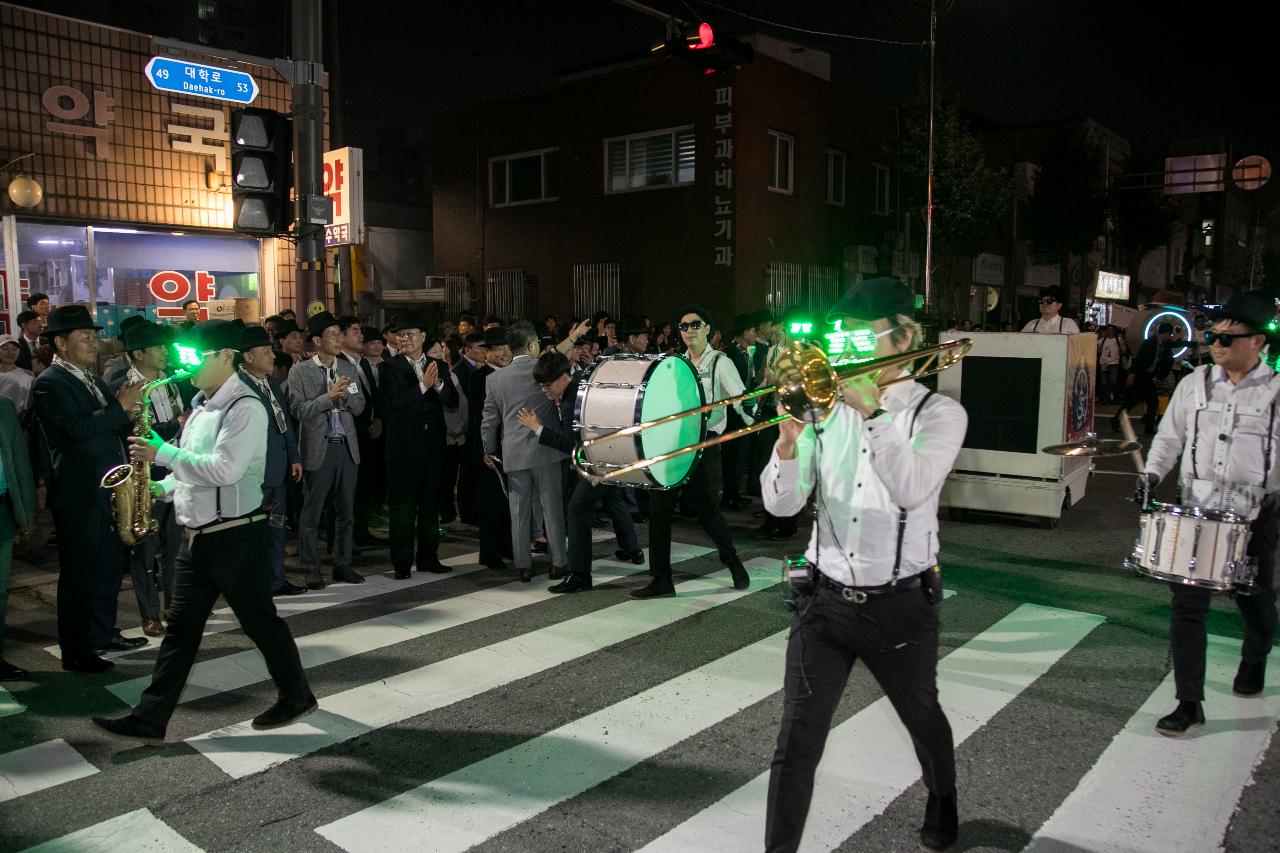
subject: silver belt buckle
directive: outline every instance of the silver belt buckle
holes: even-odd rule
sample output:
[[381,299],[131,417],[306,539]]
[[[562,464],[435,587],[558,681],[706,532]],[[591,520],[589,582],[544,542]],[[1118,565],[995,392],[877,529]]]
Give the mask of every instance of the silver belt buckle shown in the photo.
[[861,604],[866,602],[868,597],[866,593],[861,590],[857,590],[846,587],[841,590],[842,597],[846,600],[856,604]]

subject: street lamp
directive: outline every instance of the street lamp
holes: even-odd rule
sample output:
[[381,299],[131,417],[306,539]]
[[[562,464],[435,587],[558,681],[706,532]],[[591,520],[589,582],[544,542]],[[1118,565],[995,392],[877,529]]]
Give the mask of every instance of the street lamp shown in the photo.
[[[44,191],[38,181],[20,172],[8,185],[7,193],[15,205],[24,208],[31,208],[40,204],[43,199]],[[0,167],[0,171],[4,171],[15,164],[34,155],[34,153],[29,153],[12,160]]]

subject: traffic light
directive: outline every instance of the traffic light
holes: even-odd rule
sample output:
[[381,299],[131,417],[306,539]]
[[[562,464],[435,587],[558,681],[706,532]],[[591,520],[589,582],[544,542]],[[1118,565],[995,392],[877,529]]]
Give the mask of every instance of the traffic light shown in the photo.
[[704,74],[723,72],[749,64],[754,58],[754,47],[733,37],[717,37],[709,23],[703,22],[696,25],[685,26],[671,32],[669,37],[654,44],[650,52],[656,56],[668,56],[689,63],[702,70]]
[[231,111],[232,156],[233,230],[242,233],[260,235],[274,235],[286,233],[294,220],[290,193],[292,186],[292,134],[291,121],[280,113],[266,109],[246,108]]

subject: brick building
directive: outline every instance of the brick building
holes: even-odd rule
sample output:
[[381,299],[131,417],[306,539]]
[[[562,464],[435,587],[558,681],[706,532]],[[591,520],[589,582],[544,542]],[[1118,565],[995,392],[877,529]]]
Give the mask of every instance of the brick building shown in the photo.
[[831,85],[829,56],[757,34],[750,38],[757,58],[739,70],[710,74],[678,61],[646,59],[566,77],[550,90],[439,115],[433,124],[433,218],[435,272],[450,277],[449,311],[471,308],[504,316],[584,315],[598,309],[664,318],[682,302],[698,298],[723,318],[767,305],[776,310],[797,302],[825,308],[856,274],[875,272],[891,254],[897,237],[892,155],[896,145],[893,111]]

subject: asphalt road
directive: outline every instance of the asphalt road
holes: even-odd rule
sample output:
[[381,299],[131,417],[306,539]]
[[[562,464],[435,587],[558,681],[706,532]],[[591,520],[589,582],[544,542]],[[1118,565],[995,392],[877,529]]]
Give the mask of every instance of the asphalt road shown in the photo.
[[[6,656],[34,674],[0,694],[0,719],[0,851],[41,850],[392,850],[575,851],[759,849],[761,775],[767,773],[780,716],[780,653],[789,619],[779,582],[778,557],[801,547],[753,539],[751,511],[730,515],[747,560],[755,558],[752,590],[736,595],[701,530],[682,521],[676,529],[679,599],[638,604],[625,591],[644,582],[643,568],[602,564],[596,592],[560,598],[544,595],[545,576],[528,585],[467,563],[475,536],[453,535],[441,551],[460,563],[453,576],[398,586],[387,580],[327,590],[334,604],[288,614],[322,710],[301,726],[264,738],[236,728],[275,699],[250,641],[236,628],[208,634],[193,681],[201,687],[178,707],[163,748],[136,747],[108,739],[87,721],[92,714],[116,714],[149,673],[154,650],[120,656],[115,671],[99,677],[63,674],[47,647],[55,641],[52,588],[36,566],[16,574]],[[1240,639],[1240,619],[1230,599],[1214,600],[1208,725],[1199,737],[1171,742],[1150,731],[1155,718],[1174,708],[1167,641],[1168,589],[1119,568],[1137,532],[1130,477],[1098,474],[1055,531],[1009,519],[943,520],[944,584],[941,690],[957,739],[963,850],[1280,850],[1280,748],[1272,737],[1280,712],[1280,670],[1273,661],[1265,697],[1244,701],[1228,696]],[[857,666],[838,711],[809,826],[813,849],[913,851],[925,797],[912,751],[866,671]],[[385,552],[373,551],[356,561],[366,574],[385,570]],[[122,627],[134,621],[131,592],[120,603]],[[608,539],[595,547],[602,558],[615,547]]]

